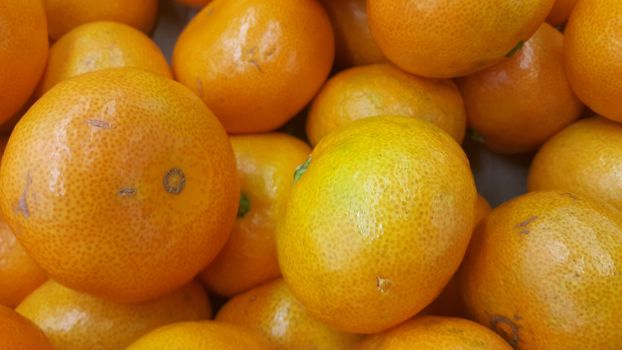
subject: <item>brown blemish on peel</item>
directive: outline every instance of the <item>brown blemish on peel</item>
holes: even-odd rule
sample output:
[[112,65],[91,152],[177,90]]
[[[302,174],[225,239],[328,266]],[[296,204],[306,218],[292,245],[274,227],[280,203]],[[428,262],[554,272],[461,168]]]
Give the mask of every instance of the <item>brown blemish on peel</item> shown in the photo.
[[[500,335],[516,350],[520,350],[520,335],[519,333],[520,329],[516,323],[508,318],[504,316],[498,315],[494,315],[491,319],[491,329]],[[521,317],[515,315],[515,320],[520,321]]]
[[392,284],[391,280],[384,278],[380,276],[376,276],[376,288],[379,292],[384,294],[385,293],[390,289]]
[[112,129],[112,128],[111,124],[103,120],[92,119],[88,119],[86,123],[94,127],[105,129]]
[[29,206],[28,208],[27,198],[28,192],[32,183],[32,179],[30,175],[31,174],[27,174],[26,181],[26,183],[23,190],[21,195],[18,201],[18,204],[16,210],[21,213],[24,217],[28,218],[30,215]]
[[520,233],[523,234],[529,234],[529,232],[530,232],[528,227],[531,223],[535,222],[538,218],[537,216],[532,216],[516,225],[516,228],[521,229]]
[[130,197],[135,195],[137,191],[135,190],[137,189],[129,187],[127,188],[123,188],[118,191],[118,194],[123,197]]
[[163,181],[163,185],[165,190],[169,193],[174,194],[178,194],[182,192],[185,187],[185,181],[186,183],[185,175],[181,169],[177,168],[173,168],[168,170],[164,176]]

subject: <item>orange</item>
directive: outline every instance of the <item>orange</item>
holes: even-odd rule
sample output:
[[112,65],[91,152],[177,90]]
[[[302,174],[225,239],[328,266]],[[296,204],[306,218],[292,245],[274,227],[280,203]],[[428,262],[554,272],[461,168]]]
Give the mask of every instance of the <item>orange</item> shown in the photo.
[[468,244],[473,226],[476,191],[466,155],[451,137],[433,124],[409,117],[375,117],[359,120],[337,130],[323,139],[296,173],[296,179],[277,227],[277,252],[282,273],[292,292],[312,316],[336,328],[353,333],[373,333],[383,331],[410,318],[431,302],[441,291],[458,267]]
[[235,324],[255,330],[263,335],[274,349],[322,349],[326,350],[351,349],[359,340],[359,336],[338,331],[310,317],[302,305],[296,300],[283,280],[279,279],[250,290],[229,300],[218,313],[216,320]]
[[504,56],[509,55],[514,51],[536,31],[553,6],[554,0],[419,0],[415,2],[408,0],[368,0],[367,8],[372,35],[387,58],[401,68],[411,73],[429,77],[446,78],[466,75],[488,67],[503,60]]
[[74,28],[85,23],[97,21],[113,21],[127,24],[147,33],[151,31],[156,19],[158,4],[158,0],[134,0],[130,1],[122,0],[42,0],[48,20],[48,29],[50,38],[56,40]]
[[583,110],[583,105],[573,92],[566,78],[563,66],[563,35],[545,22],[530,40],[526,42],[523,48],[507,61],[458,80],[458,84],[461,90],[466,106],[469,125],[475,130],[487,147],[498,153],[519,153],[535,150],[551,136],[578,118]]
[[322,7],[316,0],[215,0],[205,7],[189,24],[179,37],[173,55],[173,68],[176,78],[195,92],[219,118],[229,133],[253,133],[273,130],[281,126],[300,111],[314,96],[326,79],[333,63],[334,55],[334,40],[329,19]]
[[144,336],[127,348],[127,350],[209,350],[213,349],[224,350],[264,350],[271,349],[265,340],[258,335],[238,326],[220,322],[210,321],[202,322],[184,322],[162,327]]
[[210,305],[205,292],[198,282],[193,282],[170,294],[145,302],[134,304],[124,304],[107,301],[72,290],[52,281],[48,281],[25,299],[16,310],[41,328],[56,350],[85,349],[124,349],[138,338],[154,329],[174,322],[199,320],[209,318],[211,314]]
[[213,0],[176,0],[177,2],[190,6],[197,7],[201,7],[206,5],[212,1]]
[[278,215],[290,189],[296,167],[305,161],[311,151],[305,143],[291,136],[277,133],[255,135],[233,136],[231,140],[236,157],[241,190],[237,219],[230,237],[225,246],[214,261],[202,272],[201,277],[210,290],[224,296],[232,296],[280,276],[280,272],[276,255],[275,228]]
[[3,350],[54,350],[41,330],[39,329],[31,322],[11,309],[4,306],[0,305],[0,342]]
[[557,26],[564,24],[568,19],[578,1],[579,0],[555,0],[554,6],[546,19],[546,21],[552,25]]
[[159,48],[151,39],[141,32],[127,25],[118,22],[91,22],[79,26],[69,32],[52,45],[46,70],[38,89],[39,96],[59,82],[80,74],[108,68],[127,67],[140,68],[171,78],[171,72],[165,58]]
[[51,277],[68,287],[104,298],[120,301],[142,301],[166,294],[188,282],[213,259],[225,243],[233,225],[239,197],[234,155],[226,134],[216,118],[198,98],[183,86],[169,79],[138,69],[120,68],[88,73],[59,83],[35,103],[14,129],[7,145],[0,170],[0,205],[7,221],[26,250]]
[[516,349],[533,350],[584,349],[615,350],[622,344],[622,326],[618,321],[622,308],[622,276],[619,272],[622,267],[622,216],[618,212],[567,192],[533,192],[510,201],[495,209],[477,229],[461,271],[462,290],[466,305],[477,321],[496,330]]
[[490,213],[492,209],[489,203],[483,196],[479,195],[478,196],[475,211],[475,226],[476,226]]
[[48,53],[48,44],[45,14],[40,0],[0,0],[0,51],[0,111],[0,124],[7,122],[26,103],[33,92],[44,70]]
[[618,44],[622,33],[622,26],[618,21],[622,14],[622,2],[617,0],[583,0],[578,2],[568,22],[565,32],[565,50],[564,54],[566,71],[569,80],[575,92],[587,106],[602,116],[622,123],[622,47]]
[[314,101],[308,114],[307,125],[307,134],[312,144],[316,144],[324,137],[336,129],[355,120],[373,116],[390,115],[408,116],[432,122],[450,134],[457,142],[461,143],[465,134],[466,114],[463,100],[456,85],[450,79],[440,80],[422,78],[406,73],[389,64],[379,64],[352,68],[341,72],[330,79],[322,89]]
[[330,18],[334,30],[336,47],[336,64],[340,67],[347,67],[385,62],[386,59],[372,37],[370,31],[367,18],[366,0],[320,0]]
[[594,117],[576,122],[556,135],[543,145],[536,155],[531,165],[528,180],[528,187],[529,191],[550,190],[570,191],[608,204],[622,210],[622,182],[619,177],[622,172],[622,125],[599,117]]
[[383,333],[371,336],[360,345],[356,350],[448,350],[452,349],[461,350],[513,350],[504,340],[489,329],[469,320],[458,318],[427,316],[420,316]]

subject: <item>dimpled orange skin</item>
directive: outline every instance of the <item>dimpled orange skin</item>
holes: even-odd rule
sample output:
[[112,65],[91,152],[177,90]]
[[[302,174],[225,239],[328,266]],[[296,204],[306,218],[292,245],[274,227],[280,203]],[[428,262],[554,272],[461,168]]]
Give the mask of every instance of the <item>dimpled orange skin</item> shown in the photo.
[[367,6],[371,32],[375,40],[387,58],[401,68],[411,73],[426,77],[447,78],[467,75],[500,62],[519,42],[528,40],[544,20],[552,7],[555,0],[419,0],[415,2],[407,0],[369,0]]
[[13,310],[1,305],[0,306],[0,342],[3,350],[54,350],[46,337],[40,329],[31,322]]
[[577,4],[578,0],[555,0],[555,3],[551,11],[546,19],[547,22],[554,26],[558,26],[563,24],[567,21],[573,10],[575,5]]
[[316,144],[324,137],[336,129],[355,120],[373,116],[386,115],[410,116],[432,122],[450,134],[460,144],[464,137],[466,125],[466,113],[463,100],[457,87],[451,80],[440,80],[421,78],[404,72],[390,64],[379,64],[352,68],[341,72],[328,81],[315,99],[308,114],[307,125],[307,134],[312,144]]
[[48,21],[48,27],[49,35],[52,40],[56,40],[66,33],[82,24],[97,21],[113,21],[127,24],[136,28],[146,33],[150,32],[155,22],[158,8],[158,0],[134,0],[130,1],[122,0],[42,0]]
[[622,25],[619,20],[622,15],[622,2],[617,0],[582,0],[576,5],[565,29],[565,50],[564,54],[566,71],[569,80],[575,92],[584,103],[598,114],[618,122],[622,122],[622,46],[618,44],[622,33]]
[[45,68],[48,52],[48,44],[45,14],[40,0],[0,0],[0,53],[0,92],[0,124],[7,122],[13,117],[28,100],[35,88]]
[[66,288],[56,282],[48,281],[25,299],[15,310],[39,326],[46,335],[56,350],[89,349],[93,350],[124,349],[137,339],[154,329],[174,322],[202,320],[211,317],[210,303],[205,292],[199,283],[194,281],[170,294],[149,301],[133,304],[117,303],[104,300]]
[[188,282],[213,259],[225,243],[234,223],[239,194],[234,155],[226,134],[216,118],[198,98],[183,86],[169,79],[139,69],[121,68],[88,73],[59,83],[41,98],[18,123],[8,142],[0,170],[0,205],[7,221],[28,253],[52,278],[74,289],[117,301],[142,301],[168,293]]
[[334,31],[336,46],[336,65],[340,67],[347,67],[386,62],[387,61],[382,52],[372,37],[369,28],[366,9],[366,0],[320,0],[330,18]]
[[159,328],[144,336],[128,347],[126,350],[210,350],[214,349],[223,350],[266,350],[271,349],[266,340],[249,330],[238,326],[222,322],[210,321],[204,321],[202,322],[185,322],[173,324]]
[[622,218],[619,212],[573,194],[561,192],[532,192],[510,201],[495,209],[478,227],[461,271],[461,283],[464,300],[475,320],[494,329],[506,338],[515,349],[530,350],[585,349],[587,343],[591,349],[616,350],[622,342],[622,325],[617,321],[622,311],[622,273]]
[[536,155],[531,165],[528,178],[528,187],[529,191],[550,190],[557,190],[570,191],[608,204],[622,210],[622,182],[619,175],[622,171],[622,125],[604,118],[594,117],[576,122],[556,135],[543,145]]
[[189,24],[179,37],[173,55],[173,68],[176,78],[195,92],[219,118],[229,133],[257,133],[276,129],[298,113],[315,95],[328,76],[334,60],[334,40],[329,19],[320,4],[315,0],[215,0],[204,8]]
[[236,156],[241,192],[249,204],[248,211],[238,209],[238,218],[228,241],[215,260],[202,272],[201,277],[210,290],[220,295],[232,296],[280,276],[276,252],[275,231],[276,221],[289,192],[296,167],[304,162],[311,152],[310,147],[295,137],[278,133],[232,136],[231,141]]
[[513,350],[510,346],[499,336],[489,329],[469,320],[458,318],[430,316],[419,316],[392,329],[383,333],[371,336],[358,346],[355,350],[448,350],[452,349],[467,350]]
[[449,280],[459,265],[468,244],[473,226],[476,191],[467,158],[461,148],[449,135],[430,123],[407,117],[375,117],[356,121],[330,134],[317,145],[306,164],[297,172],[299,180],[294,184],[277,228],[277,252],[282,273],[292,292],[312,316],[336,328],[353,333],[373,333],[383,331],[408,319],[432,302]]
[[39,96],[59,82],[83,73],[110,68],[132,67],[144,69],[166,77],[172,78],[172,74],[164,56],[156,44],[146,35],[130,26],[120,23],[102,21],[89,23],[77,27],[62,37],[52,45],[46,70],[37,91]]
[[578,118],[582,113],[584,106],[572,90],[566,78],[563,66],[563,35],[545,22],[534,35],[515,56],[504,62],[469,76],[457,80],[465,102],[469,125],[483,138],[485,146],[499,153],[519,153],[535,150],[550,137]]
[[286,284],[281,278],[252,289],[229,300],[222,308],[216,317],[217,321],[227,322],[255,330],[263,335],[274,349],[317,349],[332,350],[351,349],[360,340],[360,336],[338,331],[321,322],[311,318],[302,305],[294,298]]

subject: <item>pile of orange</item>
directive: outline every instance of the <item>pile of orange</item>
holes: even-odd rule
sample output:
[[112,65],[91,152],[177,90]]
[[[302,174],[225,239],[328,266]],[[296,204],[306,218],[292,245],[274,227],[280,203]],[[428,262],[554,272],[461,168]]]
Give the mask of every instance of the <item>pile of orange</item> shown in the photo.
[[[622,172],[622,2],[618,0],[116,0],[0,0],[0,349],[75,350],[316,349],[537,350],[622,350]],[[525,185],[528,191],[514,198],[500,195],[504,181],[485,181],[474,165],[473,151],[485,149],[503,162],[532,160],[513,192]]]

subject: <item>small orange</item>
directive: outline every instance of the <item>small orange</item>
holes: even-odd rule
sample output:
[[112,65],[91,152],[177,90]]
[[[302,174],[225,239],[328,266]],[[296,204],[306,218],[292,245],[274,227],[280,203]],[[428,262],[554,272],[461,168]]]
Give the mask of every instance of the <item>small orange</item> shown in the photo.
[[48,21],[48,27],[49,35],[52,40],[56,40],[74,28],[82,24],[95,21],[111,21],[124,23],[134,27],[146,33],[150,32],[155,22],[158,6],[158,0],[108,0],[104,1],[98,0],[42,0]]
[[555,3],[551,11],[546,19],[547,22],[554,26],[558,26],[563,24],[567,21],[573,10],[578,1],[579,0],[555,0]]
[[45,68],[48,52],[48,44],[45,14],[40,0],[0,0],[0,120],[0,124],[7,122],[25,105],[32,94]]
[[173,68],[176,78],[199,95],[221,121],[229,133],[253,133],[273,130],[281,126],[300,111],[315,95],[328,76],[334,60],[334,40],[329,18],[317,0],[215,0],[204,8],[189,24],[179,37],[173,55]]
[[619,212],[567,192],[532,192],[510,201],[493,210],[477,229],[460,273],[464,301],[475,320],[496,330],[516,349],[535,350],[579,349],[618,350],[622,341],[622,325],[618,321],[622,311],[622,276],[619,272],[622,268],[622,216]]
[[428,316],[419,316],[386,332],[371,336],[358,346],[355,350],[449,350],[453,349],[460,350],[513,350],[501,337],[489,329],[469,320],[459,318]]
[[619,43],[622,36],[622,26],[619,22],[622,12],[622,1],[616,0],[582,0],[577,3],[568,22],[565,32],[565,65],[568,78],[574,90],[585,104],[600,115],[618,122],[622,122],[622,47]]
[[332,23],[335,36],[336,50],[336,64],[340,67],[347,67],[385,62],[386,59],[372,37],[370,31],[367,18],[366,0],[320,0],[330,18]]
[[371,33],[387,58],[401,68],[411,73],[427,77],[446,78],[467,75],[495,64],[514,51],[536,31],[553,6],[554,0],[418,0],[414,2],[410,0],[368,0],[367,6]]
[[535,150],[551,136],[578,118],[583,110],[583,105],[573,92],[566,78],[563,66],[563,35],[545,22],[540,28],[511,59],[499,64],[461,79],[457,81],[465,101],[469,125],[482,137],[482,142],[489,148],[498,153],[519,153]]
[[166,294],[186,284],[212,260],[225,243],[232,228],[239,199],[239,193],[234,154],[225,131],[211,112],[190,90],[172,80],[135,68],[117,68],[88,73],[59,83],[38,100],[16,126],[7,145],[0,170],[0,204],[5,217],[24,248],[51,277],[68,287],[104,298],[120,301],[142,301]]
[[456,85],[449,79],[442,80],[422,78],[404,72],[390,64],[378,64],[353,68],[340,72],[328,81],[315,99],[308,114],[307,125],[307,134],[312,144],[316,144],[324,137],[334,130],[355,120],[373,116],[388,115],[408,116],[432,122],[450,134],[457,142],[461,143],[465,134],[466,120],[466,113],[463,100]]
[[232,296],[280,276],[276,252],[275,233],[276,219],[289,192],[296,167],[305,161],[311,150],[305,143],[294,137],[284,134],[272,133],[268,134],[233,136],[231,140],[236,158],[241,190],[240,201],[236,223],[228,241],[214,261],[202,272],[201,277],[210,290],[225,296]]
[[110,302],[69,289],[53,281],[48,281],[26,298],[15,310],[40,327],[56,350],[91,349],[124,349],[134,341],[152,330],[164,325],[176,322],[201,320],[211,317],[210,305],[205,292],[198,282],[193,282],[167,295],[148,301],[134,304]]
[[0,306],[0,342],[2,350],[54,350],[43,332],[39,329],[31,322],[13,310],[1,305]]
[[134,28],[121,23],[100,21],[84,24],[77,27],[64,35],[52,45],[46,70],[38,89],[39,96],[59,82],[80,74],[108,68],[127,67],[141,68],[166,77],[172,78],[172,74],[164,56],[156,44],[146,35]]

